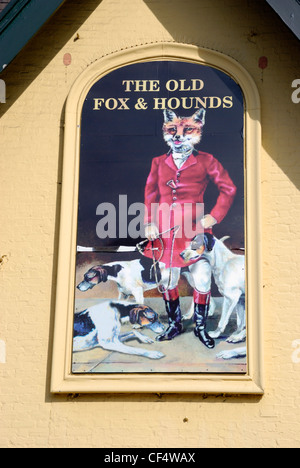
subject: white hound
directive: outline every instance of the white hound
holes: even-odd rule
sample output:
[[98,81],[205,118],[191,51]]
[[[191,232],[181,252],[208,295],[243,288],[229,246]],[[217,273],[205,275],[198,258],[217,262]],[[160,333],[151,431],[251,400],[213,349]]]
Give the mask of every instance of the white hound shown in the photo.
[[[150,290],[156,288],[157,286],[152,260],[143,256],[141,258],[128,261],[120,261],[112,262],[101,265],[96,265],[89,269],[84,275],[83,281],[79,283],[77,287],[80,291],[84,292],[98,284],[109,280],[114,281],[117,285],[119,293],[119,300],[128,299],[131,295],[138,304],[144,304],[144,291]],[[168,272],[163,263],[156,264],[157,280],[167,281]]]
[[[197,235],[192,242],[192,245],[181,253],[182,258],[187,261],[194,260],[198,257],[200,262],[204,261],[209,264],[217,286],[223,298],[223,302],[221,316],[216,330],[208,333],[213,338],[217,338],[224,332],[233,311],[235,310],[237,314],[237,324],[235,332],[227,339],[228,342],[237,343],[245,340],[246,336],[245,299],[245,256],[232,253],[224,244],[225,237],[221,241],[214,237],[215,242],[213,249],[209,251],[206,248],[202,254],[201,249],[203,242],[203,236],[200,235],[197,240]],[[197,261],[194,267],[197,268]]]
[[[136,328],[146,327],[157,333],[161,333],[164,328],[158,319],[158,314],[149,307],[142,305],[129,303],[125,301],[117,301],[107,300],[88,308],[81,312],[75,314],[74,319],[73,348],[73,352],[83,351],[97,347],[100,347],[106,350],[115,351],[122,353],[143,356],[152,359],[160,359],[165,355],[158,351],[152,351],[123,344],[123,341],[131,339],[138,339],[140,342],[149,344],[155,341],[136,330]],[[135,327],[131,332],[121,335],[121,324],[129,321]]]

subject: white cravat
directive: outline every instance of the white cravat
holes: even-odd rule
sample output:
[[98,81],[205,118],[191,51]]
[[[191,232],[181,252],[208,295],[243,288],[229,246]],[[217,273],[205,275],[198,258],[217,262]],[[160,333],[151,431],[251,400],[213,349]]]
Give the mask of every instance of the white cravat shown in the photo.
[[172,154],[173,160],[177,168],[180,169],[182,166],[192,153],[192,149],[189,153],[179,153],[173,152]]

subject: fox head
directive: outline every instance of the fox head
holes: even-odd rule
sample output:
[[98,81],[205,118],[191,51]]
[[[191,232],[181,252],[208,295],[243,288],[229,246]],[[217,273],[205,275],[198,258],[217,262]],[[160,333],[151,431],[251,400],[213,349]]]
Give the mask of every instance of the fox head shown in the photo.
[[202,129],[205,123],[205,109],[200,109],[190,117],[179,117],[172,111],[167,108],[164,112],[164,118],[163,133],[164,139],[174,153],[187,153],[192,151],[196,145],[200,142],[202,134]]

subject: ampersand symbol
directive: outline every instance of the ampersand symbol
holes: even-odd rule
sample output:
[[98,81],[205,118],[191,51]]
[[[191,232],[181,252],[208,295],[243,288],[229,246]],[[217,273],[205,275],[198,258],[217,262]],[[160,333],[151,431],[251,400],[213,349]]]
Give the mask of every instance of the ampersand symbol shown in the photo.
[[137,100],[137,104],[135,105],[135,109],[140,110],[146,110],[148,107],[147,103],[144,100],[144,98],[140,98]]

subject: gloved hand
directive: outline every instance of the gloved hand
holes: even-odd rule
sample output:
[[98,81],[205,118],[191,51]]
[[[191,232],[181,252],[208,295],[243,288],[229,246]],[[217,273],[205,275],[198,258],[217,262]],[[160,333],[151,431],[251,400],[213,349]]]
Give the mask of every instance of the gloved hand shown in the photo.
[[159,231],[156,225],[154,224],[150,224],[145,227],[145,235],[148,240],[152,241],[158,238],[159,236]]
[[216,219],[209,214],[207,214],[202,218],[201,223],[204,229],[208,229],[212,227],[217,223]]

